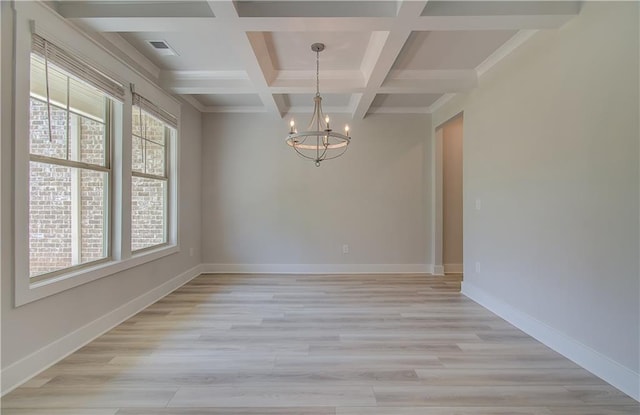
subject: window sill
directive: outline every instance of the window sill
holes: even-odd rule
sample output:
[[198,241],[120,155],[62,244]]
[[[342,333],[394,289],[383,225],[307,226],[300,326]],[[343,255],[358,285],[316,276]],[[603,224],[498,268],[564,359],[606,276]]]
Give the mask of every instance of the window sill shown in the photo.
[[35,283],[17,283],[20,278],[16,278],[15,303],[16,307],[29,303],[104,277],[109,276],[152,261],[180,252],[179,246],[173,245],[164,245],[160,247],[135,254],[131,257],[123,260],[114,260],[98,264]]

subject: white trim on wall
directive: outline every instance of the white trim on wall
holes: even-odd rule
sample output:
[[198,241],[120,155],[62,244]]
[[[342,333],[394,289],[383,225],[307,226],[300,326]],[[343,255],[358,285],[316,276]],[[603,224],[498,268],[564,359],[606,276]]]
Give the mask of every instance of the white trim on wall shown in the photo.
[[53,342],[5,368],[1,373],[2,397],[25,382],[71,354],[121,323],[162,298],[201,274],[202,265],[197,265],[157,287],[139,296],[101,317]]
[[432,164],[431,171],[433,179],[432,184],[432,196],[433,206],[431,218],[433,232],[431,236],[431,259],[434,264],[435,273],[439,275],[444,275],[444,268],[442,263],[443,255],[443,161],[443,147],[444,133],[443,126],[441,125],[434,128],[432,127],[432,157],[430,161]]
[[482,289],[468,282],[462,282],[462,294],[515,326],[534,338],[589,371],[636,400],[640,401],[640,373],[635,372],[564,333],[494,297]]
[[444,264],[444,272],[447,273],[457,273],[455,274],[463,273],[463,264]]
[[532,37],[539,30],[521,30],[508,40],[475,68],[479,80],[480,76],[481,77],[502,60]]
[[253,273],[260,274],[433,274],[433,265],[429,264],[224,264],[211,263],[202,265],[202,273],[225,274]]

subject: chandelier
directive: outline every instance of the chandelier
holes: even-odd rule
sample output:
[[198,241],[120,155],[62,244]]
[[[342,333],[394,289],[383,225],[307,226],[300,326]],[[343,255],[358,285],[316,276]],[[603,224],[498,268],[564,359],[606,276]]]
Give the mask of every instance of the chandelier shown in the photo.
[[319,91],[319,54],[325,49],[325,45],[321,43],[315,43],[311,45],[311,50],[316,52],[316,94],[314,98],[314,108],[312,117],[306,131],[298,132],[295,126],[295,121],[292,119],[290,123],[290,130],[285,142],[290,146],[302,157],[315,161],[315,165],[319,167],[322,161],[336,158],[344,154],[350,142],[351,138],[349,134],[349,126],[345,125],[345,133],[341,134],[334,131],[330,128],[330,120],[328,116],[325,116],[322,110],[322,98]]

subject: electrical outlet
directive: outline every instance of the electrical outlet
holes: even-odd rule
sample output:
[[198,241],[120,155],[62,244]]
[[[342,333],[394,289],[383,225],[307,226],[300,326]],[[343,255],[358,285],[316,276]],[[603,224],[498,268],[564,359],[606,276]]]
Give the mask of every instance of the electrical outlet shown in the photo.
[[475,209],[477,210],[481,210],[481,199],[477,198],[475,201]]
[[349,252],[349,245],[347,244],[343,244],[342,249],[343,254],[348,254]]
[[475,265],[475,272],[479,274],[481,271],[481,266],[480,262],[476,262]]

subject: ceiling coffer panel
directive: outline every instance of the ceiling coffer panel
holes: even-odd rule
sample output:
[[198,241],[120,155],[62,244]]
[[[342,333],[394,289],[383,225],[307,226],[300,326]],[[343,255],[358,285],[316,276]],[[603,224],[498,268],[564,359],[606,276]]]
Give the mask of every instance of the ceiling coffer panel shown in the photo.
[[206,1],[91,1],[83,2],[77,1],[59,1],[55,3],[55,7],[58,13],[67,18],[127,18],[200,17],[215,17],[211,9],[208,5]]
[[394,1],[236,1],[236,9],[240,17],[356,17],[392,17],[396,15],[397,9],[397,3]]
[[393,69],[408,70],[443,70],[474,69],[508,40],[515,35],[516,31],[506,30],[463,31],[420,31],[412,32],[395,62]]
[[300,112],[311,106],[316,88],[316,57],[309,47],[316,42],[327,45],[321,56],[319,79],[325,107],[333,113],[346,113],[357,120],[372,112],[391,113],[431,111],[447,100],[438,98],[470,91],[478,85],[478,77],[526,41],[535,31],[557,30],[579,14],[582,1],[551,1],[515,0],[494,1],[420,0],[57,0],[47,2],[72,24],[97,32],[104,38],[106,46],[121,49],[117,52],[135,69],[158,81],[167,91],[183,95],[198,108],[222,112],[267,112],[282,118],[290,111]]

